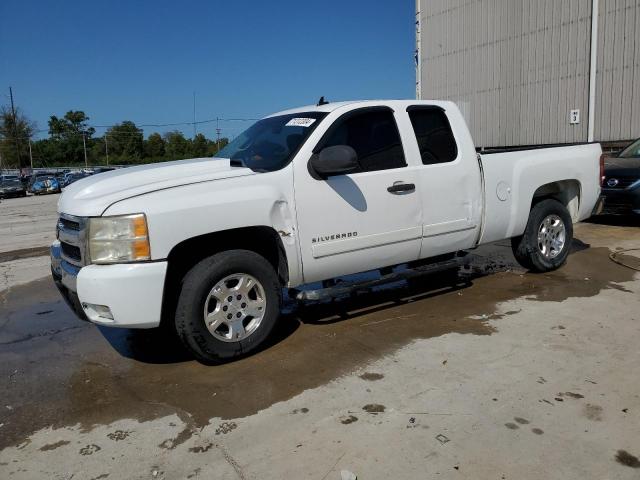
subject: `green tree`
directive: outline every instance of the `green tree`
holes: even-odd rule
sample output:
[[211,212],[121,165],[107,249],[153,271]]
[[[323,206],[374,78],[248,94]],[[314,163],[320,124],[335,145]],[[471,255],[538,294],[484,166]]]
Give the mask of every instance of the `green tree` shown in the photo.
[[226,137],[222,137],[219,141],[219,150],[218,147],[218,142],[216,141],[210,140],[208,141],[209,143],[208,147],[207,156],[216,156],[217,152],[225,147],[229,142],[229,141]]
[[134,122],[128,121],[123,121],[122,123],[115,125],[108,129],[105,135],[107,139],[109,148],[109,155],[114,157],[114,162],[123,163],[138,163],[143,156],[143,131],[137,127]]
[[50,136],[54,138],[63,138],[80,135],[84,132],[87,137],[91,137],[95,132],[94,128],[88,126],[89,117],[82,111],[69,111],[61,118],[59,118],[54,115],[50,117],[50,119],[48,123]]
[[165,155],[165,142],[162,137],[159,133],[152,133],[144,143],[144,153],[146,157],[153,159],[162,159]]
[[2,166],[17,168],[24,167],[29,165],[29,140],[35,129],[35,124],[31,121],[17,108],[15,110],[15,117],[9,107],[3,106],[0,109],[0,155],[2,155]]
[[49,138],[47,139],[39,140],[33,144],[33,149],[34,167],[46,167],[56,165],[64,165],[67,163],[64,155],[63,141],[61,140]]
[[80,164],[84,163],[84,144],[89,151],[93,144],[92,136],[95,132],[94,128],[88,125],[89,117],[82,111],[68,111],[61,119],[56,116],[51,116],[48,122],[50,138],[58,141],[58,148],[53,163],[72,164]]
[[195,157],[203,157],[207,156],[208,150],[208,142],[206,138],[202,133],[198,133],[194,138],[191,143],[191,154]]
[[[92,164],[103,165],[107,163],[105,146],[104,137],[100,138],[94,138],[90,150],[88,150],[88,156]],[[112,161],[110,151],[109,153],[110,155],[109,159],[110,163]]]
[[177,130],[165,133],[164,138],[166,143],[165,148],[166,156],[172,159],[177,159],[186,158],[189,154],[189,143],[188,141],[181,132]]

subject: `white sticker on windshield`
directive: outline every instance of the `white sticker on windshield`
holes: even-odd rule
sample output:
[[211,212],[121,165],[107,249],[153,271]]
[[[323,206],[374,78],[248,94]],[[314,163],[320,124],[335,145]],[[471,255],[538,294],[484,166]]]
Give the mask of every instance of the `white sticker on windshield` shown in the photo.
[[312,125],[316,120],[317,119],[311,118],[293,118],[287,122],[285,126],[289,126],[308,127]]

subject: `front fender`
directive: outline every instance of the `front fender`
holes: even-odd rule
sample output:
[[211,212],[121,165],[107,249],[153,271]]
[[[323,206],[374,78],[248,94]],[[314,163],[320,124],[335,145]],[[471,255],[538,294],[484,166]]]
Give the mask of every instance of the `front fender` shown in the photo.
[[269,226],[279,233],[286,253],[290,284],[300,283],[302,277],[297,244],[297,233],[294,219],[292,178],[289,167],[279,171],[199,183],[160,190],[120,201],[110,206],[105,212],[104,216],[137,213],[145,213],[147,217],[152,260],[165,260],[173,248],[185,240],[211,233],[253,226]]

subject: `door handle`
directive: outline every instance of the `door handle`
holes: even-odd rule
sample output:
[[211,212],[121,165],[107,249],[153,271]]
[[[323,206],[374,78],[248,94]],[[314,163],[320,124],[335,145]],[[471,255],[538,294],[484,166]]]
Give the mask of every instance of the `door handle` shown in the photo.
[[415,184],[412,183],[396,182],[393,185],[388,187],[387,191],[391,193],[399,193],[410,192],[415,191]]

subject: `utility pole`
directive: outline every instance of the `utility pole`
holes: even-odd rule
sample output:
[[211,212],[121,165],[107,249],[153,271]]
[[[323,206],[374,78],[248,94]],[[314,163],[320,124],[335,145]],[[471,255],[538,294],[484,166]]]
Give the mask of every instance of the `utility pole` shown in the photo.
[[105,145],[106,161],[107,167],[109,164],[108,147],[108,142],[107,138],[108,138],[107,134],[105,133],[104,137],[105,141]]
[[83,144],[84,154],[85,164],[85,168],[88,168],[88,164],[86,146],[85,133],[83,130],[82,134]]
[[196,94],[194,90],[193,95],[193,134],[195,140],[195,138],[197,133],[196,130]]
[[16,144],[16,148],[18,157],[18,168],[22,168],[21,161],[21,152],[20,143],[18,137],[17,126],[17,122],[12,91],[12,87],[10,85],[9,89],[10,93],[10,98],[13,121],[14,139]]
[[30,160],[31,172],[33,172],[33,163],[32,148],[31,141],[29,137],[29,152]]
[[421,80],[422,70],[422,62],[421,58],[422,52],[421,39],[422,31],[420,9],[420,0],[416,0],[415,29],[415,33],[416,47],[414,55],[415,55],[415,73],[416,79],[415,83],[416,89],[416,100],[422,100],[422,84]]
[[217,143],[217,151],[221,150],[220,149],[220,136],[221,130],[219,127],[219,119],[220,118],[216,117],[216,125]]

